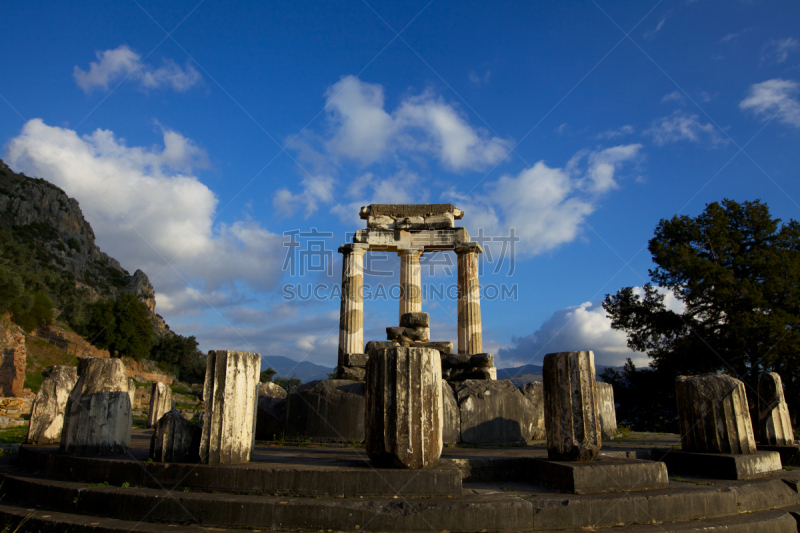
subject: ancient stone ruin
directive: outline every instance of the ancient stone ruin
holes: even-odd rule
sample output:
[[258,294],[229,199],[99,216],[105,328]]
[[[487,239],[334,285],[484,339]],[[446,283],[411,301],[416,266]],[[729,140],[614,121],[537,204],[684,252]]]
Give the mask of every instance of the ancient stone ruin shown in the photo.
[[149,457],[154,461],[161,462],[188,462],[195,463],[199,461],[200,457],[199,453],[202,430],[200,426],[188,421],[175,409],[171,409],[160,418],[155,426],[155,430],[151,440]]
[[261,356],[257,353],[237,351],[217,350],[208,353],[203,397],[205,404],[200,452],[202,463],[215,465],[249,462],[254,440],[254,433],[256,418],[257,385],[260,372]]
[[166,384],[159,382],[154,382],[151,387],[151,392],[147,423],[148,427],[152,428],[156,426],[161,417],[172,409],[172,394],[171,390]]
[[784,396],[782,382],[780,376],[774,372],[761,373],[758,389],[758,413],[760,442],[765,445],[781,446],[794,444],[794,436],[788,409]]
[[65,417],[60,443],[61,453],[87,455],[99,455],[125,452],[130,444],[132,423],[130,398],[124,365],[120,359],[93,359],[80,359],[77,381],[69,396],[65,409]]
[[33,444],[51,444],[60,442],[64,420],[65,411],[68,399],[78,379],[76,368],[67,366],[54,366],[42,383],[34,401],[31,413],[27,442]]
[[543,373],[545,416],[545,424],[547,436],[548,457],[555,460],[578,461],[591,461],[597,457],[601,446],[601,428],[599,416],[597,388],[595,377],[594,354],[590,351],[550,353],[544,357]]

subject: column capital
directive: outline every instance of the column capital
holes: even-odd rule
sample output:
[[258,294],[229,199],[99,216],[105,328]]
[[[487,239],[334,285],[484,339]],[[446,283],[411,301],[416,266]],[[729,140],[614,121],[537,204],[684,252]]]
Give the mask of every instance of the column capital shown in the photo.
[[361,243],[351,243],[339,246],[338,253],[344,254],[348,254],[355,253],[362,254],[369,250],[369,245]]
[[402,257],[402,256],[412,254],[422,255],[424,251],[424,247],[408,247],[404,248],[400,248],[397,250],[397,254]]
[[475,242],[471,242],[467,243],[461,243],[455,245],[454,250],[457,254],[468,253],[483,253],[483,248],[479,243]]

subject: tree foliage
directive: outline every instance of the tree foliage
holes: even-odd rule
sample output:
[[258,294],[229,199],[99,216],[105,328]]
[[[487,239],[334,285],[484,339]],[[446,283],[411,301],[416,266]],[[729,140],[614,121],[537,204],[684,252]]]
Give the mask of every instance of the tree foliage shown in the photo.
[[198,383],[203,381],[206,367],[205,355],[199,350],[197,341],[194,336],[185,337],[177,334],[160,337],[153,345],[150,352],[150,359],[159,362],[168,371],[176,375],[179,380],[192,383]]
[[294,375],[291,377],[287,377],[283,376],[275,378],[271,381],[276,384],[280,386],[288,392],[294,387],[299,386],[302,382],[302,380]]
[[[648,247],[656,267],[649,272],[653,284],[646,284],[641,291],[629,287],[606,297],[603,305],[612,321],[612,327],[628,333],[628,347],[645,353],[652,359],[649,371],[636,370],[632,364],[622,373],[609,373],[608,380],[616,383],[615,392],[620,400],[626,395],[638,395],[642,403],[655,394],[667,420],[675,418],[674,380],[677,375],[724,371],[746,382],[751,407],[756,400],[758,375],[764,371],[778,371],[783,379],[791,411],[799,408],[800,376],[797,371],[800,352],[800,224],[793,220],[784,224],[771,217],[767,205],[757,201],[740,203],[730,200],[709,204],[698,217],[678,216],[660,222]],[[638,424],[638,430],[666,423],[641,410],[632,422]],[[664,296],[671,291],[682,305],[682,310],[668,309]]]
[[272,381],[272,379],[277,372],[274,368],[268,367],[267,369],[260,372],[260,383],[267,383]]
[[135,295],[123,294],[115,300],[100,300],[92,305],[88,321],[85,326],[85,331],[90,342],[98,347],[108,349],[113,357],[127,356],[138,360],[147,357],[150,352],[152,332],[152,326],[147,308]]

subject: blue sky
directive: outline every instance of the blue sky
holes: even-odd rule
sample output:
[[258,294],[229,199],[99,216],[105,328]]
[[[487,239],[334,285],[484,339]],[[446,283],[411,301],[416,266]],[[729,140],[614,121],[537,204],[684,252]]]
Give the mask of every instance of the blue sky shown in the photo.
[[[516,290],[516,298],[483,298],[484,348],[497,354],[498,367],[538,362],[551,351],[594,349],[598,364],[621,364],[627,356],[643,364],[647,358],[626,349],[624,334],[612,331],[599,303],[606,294],[645,283],[651,263],[645,246],[659,220],[678,214],[697,215],[707,203],[724,199],[767,201],[774,215],[787,220],[800,217],[800,7],[796,2],[734,1],[517,3],[473,2],[374,2],[220,3],[207,2],[25,2],[3,7],[4,45],[0,83],[0,138],[3,159],[15,170],[47,179],[78,199],[102,249],[131,271],[142,268],[157,291],[157,310],[178,333],[197,336],[202,349],[242,349],[335,366],[339,307],[333,287],[340,278],[339,244],[362,225],[357,208],[370,203],[453,203],[467,213],[461,223],[474,235],[516,236],[513,267],[508,252],[501,261],[502,240],[489,243],[482,284]],[[317,259],[332,260],[331,271],[285,272],[287,231],[331,233]],[[385,327],[397,324],[397,303],[374,294],[365,304],[365,340],[383,340]],[[456,302],[437,299],[422,304],[432,315],[432,339],[456,341]],[[449,257],[439,254],[435,270],[424,270],[423,283],[440,287],[455,283],[455,269],[445,269]],[[376,257],[375,269],[394,273],[364,279],[375,288],[397,282],[397,257]],[[286,286],[321,286],[319,299],[286,299]],[[297,251],[309,249],[311,239],[301,237]]]

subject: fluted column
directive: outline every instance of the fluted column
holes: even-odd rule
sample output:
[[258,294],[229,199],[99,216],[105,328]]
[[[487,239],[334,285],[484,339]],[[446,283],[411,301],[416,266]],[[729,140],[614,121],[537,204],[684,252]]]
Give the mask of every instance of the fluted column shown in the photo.
[[363,337],[363,255],[368,246],[356,244],[347,244],[339,247],[339,253],[343,253],[341,295],[340,322],[338,360],[338,366],[344,366],[343,357],[345,353],[363,353],[364,348]]
[[483,352],[482,345],[482,331],[480,305],[480,292],[478,262],[478,253],[482,253],[482,247],[477,243],[467,243],[459,245],[455,248],[458,258],[458,354],[478,354]]
[[397,251],[401,259],[400,274],[400,284],[401,290],[399,306],[399,316],[409,313],[418,313],[422,311],[421,298],[421,274],[420,259],[423,252],[422,248],[412,248]]
[[784,396],[781,378],[776,372],[766,372],[761,374],[759,381],[758,394],[760,437],[761,443],[765,445],[791,445],[795,442],[787,405]]

